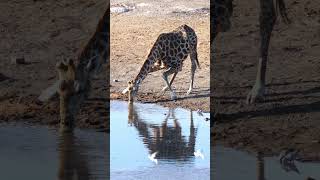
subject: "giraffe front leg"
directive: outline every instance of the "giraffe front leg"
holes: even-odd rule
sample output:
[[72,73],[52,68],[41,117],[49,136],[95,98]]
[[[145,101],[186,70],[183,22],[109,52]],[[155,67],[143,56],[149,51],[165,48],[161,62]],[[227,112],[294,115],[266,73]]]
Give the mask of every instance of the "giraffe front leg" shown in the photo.
[[260,55],[257,74],[255,83],[253,87],[249,93],[246,100],[247,104],[251,104],[255,102],[256,100],[261,98],[264,96],[265,92],[265,81],[266,71],[267,65],[268,51],[271,35],[275,21],[276,17],[275,16],[275,12],[273,2],[273,0],[260,0],[261,11],[260,14],[260,36],[261,40],[260,49]]
[[177,73],[177,70],[171,67],[170,68],[165,71],[164,71],[162,76],[166,84],[166,85],[170,91],[171,93],[171,100],[173,100],[177,99],[175,92],[173,91],[169,82],[168,81],[168,76],[174,73]]
[[[170,83],[170,87],[171,86],[178,72],[175,72],[171,79],[169,85]],[[168,89],[169,87],[166,85],[162,90],[161,92],[164,94]]]

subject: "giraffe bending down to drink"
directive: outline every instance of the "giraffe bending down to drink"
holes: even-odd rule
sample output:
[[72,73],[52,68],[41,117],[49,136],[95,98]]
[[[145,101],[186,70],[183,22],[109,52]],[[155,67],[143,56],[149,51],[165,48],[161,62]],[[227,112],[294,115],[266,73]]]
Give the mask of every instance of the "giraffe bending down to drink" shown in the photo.
[[110,10],[109,3],[105,12],[103,16],[100,20],[98,24],[95,32],[80,54],[77,60],[77,64],[71,59],[64,60],[57,63],[56,68],[59,74],[59,87],[58,92],[60,96],[60,116],[61,120],[60,123],[63,127],[67,128],[72,128],[75,117],[79,109],[81,104],[87,97],[89,93],[92,76],[96,73],[101,69],[102,64],[106,63],[109,56],[109,39],[110,17]]
[[[171,99],[173,100],[177,99],[175,93],[171,87],[171,85],[178,72],[182,70],[183,62],[190,54],[191,64],[191,80],[189,89],[186,94],[190,94],[193,88],[194,76],[197,66],[200,68],[197,55],[197,37],[195,31],[190,27],[186,25],[182,25],[173,31],[168,33],[163,33],[159,35],[150,52],[140,71],[134,80],[128,81],[128,87],[121,92],[124,94],[128,92],[129,103],[132,103],[138,91],[139,87],[141,83],[146,77],[149,73],[160,70],[165,70],[162,74],[162,78],[164,79],[166,85],[162,91],[164,92],[168,89],[171,93]],[[168,76],[172,75],[173,74],[170,83],[168,80]]]
[[[260,25],[260,56],[258,65],[258,69],[255,83],[253,87],[247,96],[247,103],[250,104],[254,103],[256,100],[264,96],[265,90],[265,76],[267,67],[268,51],[272,30],[277,18],[277,13],[279,12],[282,18],[285,23],[289,24],[290,22],[287,16],[284,0],[260,0],[260,19],[259,17]],[[211,45],[219,32],[225,32],[229,30],[231,26],[230,17],[232,16],[233,10],[232,0],[213,0],[213,3],[210,4],[212,10],[211,19],[211,28],[213,32],[211,35],[210,41]],[[211,60],[211,64],[214,64],[213,60]],[[276,7],[275,9],[274,1],[275,1]],[[213,87],[213,84],[210,85]]]

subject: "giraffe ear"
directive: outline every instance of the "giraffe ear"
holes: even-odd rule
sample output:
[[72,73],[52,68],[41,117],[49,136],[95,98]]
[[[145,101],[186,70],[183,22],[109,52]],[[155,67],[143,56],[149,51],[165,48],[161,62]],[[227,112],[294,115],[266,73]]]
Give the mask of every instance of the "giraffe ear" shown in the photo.
[[122,94],[126,94],[129,90],[129,87],[128,87],[122,91]]

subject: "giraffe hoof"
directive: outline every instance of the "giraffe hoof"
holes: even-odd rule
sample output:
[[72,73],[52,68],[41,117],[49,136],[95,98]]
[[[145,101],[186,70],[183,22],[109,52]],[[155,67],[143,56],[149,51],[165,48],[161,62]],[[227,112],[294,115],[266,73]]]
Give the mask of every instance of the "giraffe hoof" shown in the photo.
[[177,98],[178,97],[174,94],[171,95],[171,100],[176,100]]
[[192,91],[192,89],[189,89],[186,94],[186,95],[190,95]]
[[252,104],[256,102],[257,100],[262,99],[263,99],[265,93],[265,89],[264,85],[258,84],[259,85],[254,85],[254,86],[251,90],[247,96],[246,101],[247,104]]
[[164,93],[168,90],[168,86],[167,86],[163,87],[164,88],[160,91]]

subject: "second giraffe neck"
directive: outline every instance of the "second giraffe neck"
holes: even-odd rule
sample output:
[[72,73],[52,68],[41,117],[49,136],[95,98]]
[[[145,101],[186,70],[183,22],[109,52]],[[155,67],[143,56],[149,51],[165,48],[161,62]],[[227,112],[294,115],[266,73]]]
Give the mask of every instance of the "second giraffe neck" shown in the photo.
[[97,27],[95,32],[80,54],[79,55],[78,60],[80,65],[87,65],[87,61],[93,58],[97,58],[100,56],[105,60],[107,59],[109,50],[109,33],[108,33],[110,25],[110,12],[109,7],[108,7],[103,16],[98,23]]

